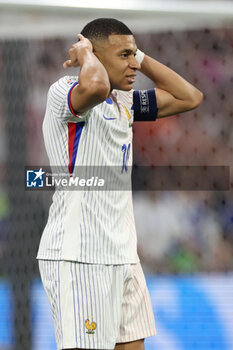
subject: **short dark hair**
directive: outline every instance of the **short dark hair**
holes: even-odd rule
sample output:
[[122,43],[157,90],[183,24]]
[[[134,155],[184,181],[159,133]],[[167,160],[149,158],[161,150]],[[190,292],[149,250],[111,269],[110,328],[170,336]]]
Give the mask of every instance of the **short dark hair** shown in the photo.
[[82,35],[90,40],[107,39],[110,35],[114,34],[119,35],[133,35],[133,34],[129,28],[122,22],[113,18],[99,18],[90,22],[85,26],[81,32]]

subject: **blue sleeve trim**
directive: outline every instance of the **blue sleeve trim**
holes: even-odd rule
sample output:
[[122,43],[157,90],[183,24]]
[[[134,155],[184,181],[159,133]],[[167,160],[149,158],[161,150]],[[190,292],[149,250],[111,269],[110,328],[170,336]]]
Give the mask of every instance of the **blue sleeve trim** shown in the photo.
[[156,120],[158,111],[155,90],[153,89],[149,90],[135,90],[133,93],[133,101],[134,117],[134,121],[154,121]]

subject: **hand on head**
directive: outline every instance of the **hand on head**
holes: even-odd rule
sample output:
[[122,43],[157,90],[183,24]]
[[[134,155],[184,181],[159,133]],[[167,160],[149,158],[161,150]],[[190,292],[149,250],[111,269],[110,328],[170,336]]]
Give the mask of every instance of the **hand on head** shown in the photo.
[[81,51],[84,50],[88,50],[91,52],[93,51],[93,47],[89,39],[85,38],[82,34],[78,34],[79,41],[72,45],[72,46],[69,51],[69,53],[70,59],[64,62],[63,65],[64,68],[73,67],[77,67],[79,66],[78,57]]

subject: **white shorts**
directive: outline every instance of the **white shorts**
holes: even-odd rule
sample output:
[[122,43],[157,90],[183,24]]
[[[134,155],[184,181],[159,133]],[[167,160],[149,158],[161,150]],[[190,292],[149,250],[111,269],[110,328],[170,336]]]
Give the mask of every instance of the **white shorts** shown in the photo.
[[47,294],[51,308],[54,324],[57,346],[58,349],[84,348],[87,349],[114,349],[116,343],[133,341],[155,335],[156,333],[154,317],[150,298],[145,279],[140,263],[136,264],[118,265],[106,265],[88,264],[65,261],[61,261],[39,260],[39,267],[43,285]]

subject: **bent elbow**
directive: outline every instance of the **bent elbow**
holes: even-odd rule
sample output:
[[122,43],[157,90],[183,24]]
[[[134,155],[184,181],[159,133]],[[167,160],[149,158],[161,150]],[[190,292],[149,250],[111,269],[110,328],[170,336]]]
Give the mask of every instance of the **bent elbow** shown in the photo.
[[191,109],[197,108],[202,102],[204,97],[203,93],[200,90],[196,89],[194,94],[193,95],[191,105]]
[[88,88],[91,95],[96,97],[99,101],[103,101],[106,100],[110,92],[110,84],[106,82],[100,81],[102,82],[96,82],[90,83],[90,85]]
[[110,92],[110,84],[102,82],[100,84],[99,82],[96,90],[96,94],[100,99],[105,100],[106,100]]

